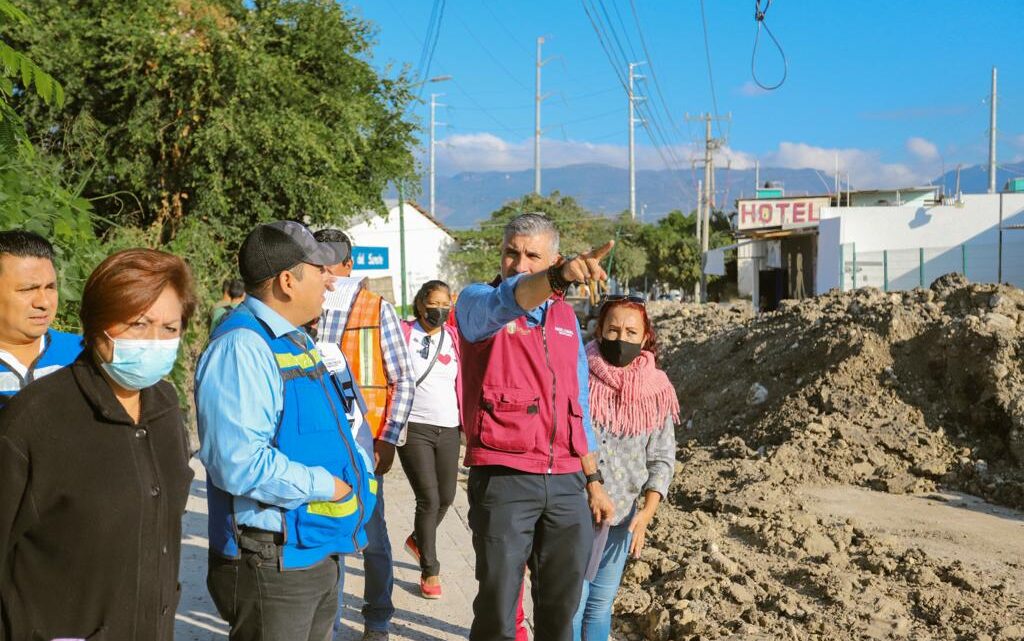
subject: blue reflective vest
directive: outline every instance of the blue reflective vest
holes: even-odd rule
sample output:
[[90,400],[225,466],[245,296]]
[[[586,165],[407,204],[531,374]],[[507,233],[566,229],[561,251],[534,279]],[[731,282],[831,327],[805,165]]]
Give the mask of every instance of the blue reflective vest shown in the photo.
[[[318,351],[294,332],[276,339],[263,323],[245,307],[238,307],[215,328],[211,342],[231,331],[242,330],[253,331],[265,340],[274,354],[284,386],[283,407],[271,445],[295,462],[312,467],[322,467],[351,486],[352,493],[336,502],[324,501],[308,503],[290,511],[261,503],[263,509],[280,512],[284,542],[280,565],[282,570],[309,567],[334,554],[352,553],[365,547],[367,543],[365,528],[376,503],[377,482],[357,449],[346,416],[347,406],[354,398],[327,370]],[[212,550],[228,558],[239,558],[238,531],[234,514],[234,498],[208,480],[210,546]]]
[[46,337],[43,351],[39,356],[30,366],[27,373],[24,377],[5,362],[0,361],[0,410],[23,388],[30,383],[70,364],[75,361],[83,349],[83,345],[81,336],[50,329],[46,333]]

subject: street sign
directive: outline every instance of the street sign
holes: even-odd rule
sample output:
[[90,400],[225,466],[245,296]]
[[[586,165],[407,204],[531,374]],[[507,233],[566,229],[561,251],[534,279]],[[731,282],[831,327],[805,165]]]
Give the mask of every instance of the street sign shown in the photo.
[[387,270],[389,267],[389,249],[386,247],[371,247],[361,246],[352,248],[353,270]]

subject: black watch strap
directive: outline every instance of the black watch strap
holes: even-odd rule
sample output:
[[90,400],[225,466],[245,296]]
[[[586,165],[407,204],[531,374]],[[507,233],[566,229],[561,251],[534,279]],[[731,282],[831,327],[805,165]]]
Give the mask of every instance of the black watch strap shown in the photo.
[[547,278],[552,291],[562,294],[572,285],[572,281],[566,280],[562,274],[562,265],[564,265],[564,260],[552,266],[547,269]]
[[593,473],[586,475],[585,478],[587,484],[597,481],[599,483],[604,484],[604,480],[602,472],[598,470]]

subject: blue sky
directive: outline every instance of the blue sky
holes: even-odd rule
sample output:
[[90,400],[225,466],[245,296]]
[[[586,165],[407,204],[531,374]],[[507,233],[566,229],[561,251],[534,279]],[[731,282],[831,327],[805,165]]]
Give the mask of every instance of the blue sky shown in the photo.
[[[962,1],[894,1],[774,0],[765,20],[784,48],[789,75],[779,90],[762,91],[751,80],[751,56],[755,33],[754,0],[704,0],[718,113],[732,115],[731,123],[720,124],[727,141],[720,163],[743,169],[760,159],[762,166],[811,167],[832,172],[835,153],[855,188],[920,183],[956,166],[987,162],[988,98],[992,65],[999,67],[999,162],[1024,160],[1024,59],[1020,31],[1023,2],[1006,0]],[[451,74],[452,81],[424,86],[424,96],[443,91],[437,154],[440,174],[476,169],[514,170],[532,168],[535,37],[545,35],[543,81],[544,167],[591,161],[626,166],[627,102],[623,88],[579,0],[445,0],[440,33],[428,75]],[[610,22],[616,34],[604,32],[613,56],[652,63],[657,86],[648,65],[638,88],[655,111],[660,154],[643,128],[637,127],[638,161],[640,168],[689,167],[704,128],[683,115],[713,111],[699,0],[586,0],[597,20]],[[343,3],[378,28],[373,63],[381,69],[418,65],[434,0],[367,0]],[[781,74],[780,54],[762,34],[757,61],[758,76],[770,84]],[[429,109],[420,104],[412,110],[425,126]]]

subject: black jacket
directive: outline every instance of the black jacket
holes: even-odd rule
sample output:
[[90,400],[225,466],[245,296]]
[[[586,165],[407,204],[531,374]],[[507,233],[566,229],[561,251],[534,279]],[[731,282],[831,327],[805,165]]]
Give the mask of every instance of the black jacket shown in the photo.
[[165,381],[142,391],[140,424],[135,424],[127,415],[87,350],[70,366],[24,388],[0,414],[0,641],[32,641],[65,637],[104,640],[170,641],[173,637],[174,615],[179,596],[177,583],[182,518],[192,476],[186,435],[174,388]]

